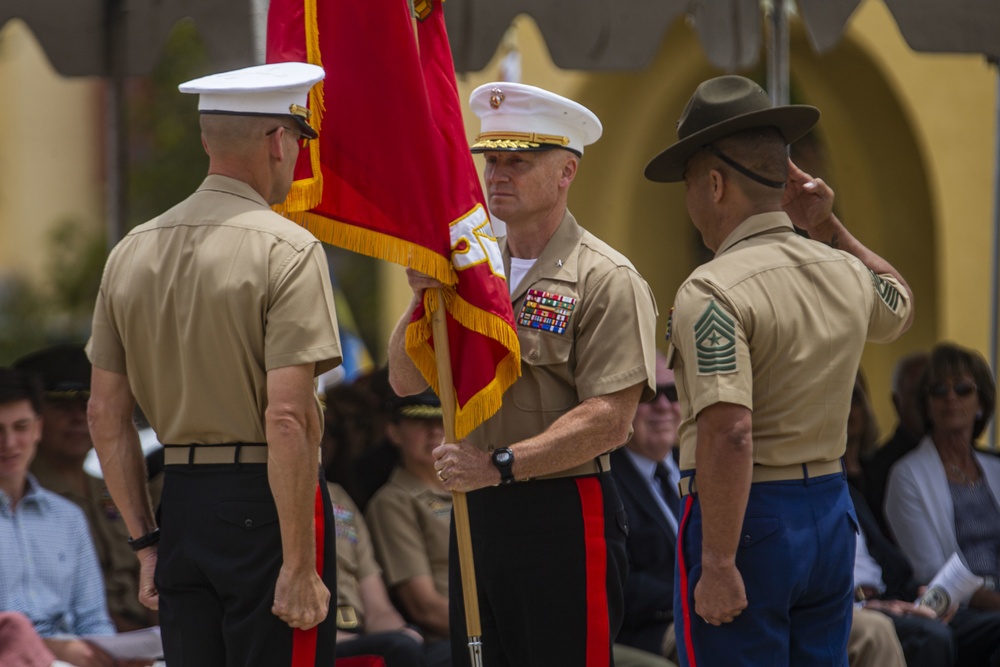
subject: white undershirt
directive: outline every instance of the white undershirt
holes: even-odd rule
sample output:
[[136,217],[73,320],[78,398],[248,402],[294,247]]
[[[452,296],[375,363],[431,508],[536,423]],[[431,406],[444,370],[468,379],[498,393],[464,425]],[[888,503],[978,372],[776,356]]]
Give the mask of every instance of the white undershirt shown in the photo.
[[532,259],[526,259],[510,257],[511,264],[509,280],[509,289],[512,295],[516,289],[524,276],[536,262],[538,258]]

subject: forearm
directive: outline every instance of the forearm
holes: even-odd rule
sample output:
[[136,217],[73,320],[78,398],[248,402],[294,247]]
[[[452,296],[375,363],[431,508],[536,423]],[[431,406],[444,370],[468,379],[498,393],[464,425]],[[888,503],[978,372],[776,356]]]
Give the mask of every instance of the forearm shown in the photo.
[[[745,420],[733,421],[734,407],[717,404],[706,409],[698,418],[698,438],[696,448],[697,473],[695,483],[702,514],[702,567],[734,565],[749,494],[752,474],[752,442],[749,425],[749,411]],[[709,416],[704,413],[714,411]]]
[[641,383],[611,394],[589,398],[563,415],[541,434],[511,445],[515,454],[513,471],[516,479],[532,478],[569,469],[591,460],[625,443],[628,436],[629,428],[644,385]]
[[319,457],[319,444],[321,437],[320,415],[315,400],[313,378],[315,369],[313,363],[270,370],[267,377],[268,388],[268,405],[265,414],[265,430],[268,446],[268,479],[278,514],[282,542],[283,564],[294,572],[316,572],[314,512],[318,481]]
[[[867,268],[877,274],[893,276],[905,290],[911,303],[913,299],[913,292],[901,273],[897,270],[886,260],[862,244],[843,224],[832,211],[824,222],[809,231],[811,238],[848,253],[859,259]],[[906,324],[907,328],[912,320],[912,307],[910,317]]]
[[92,372],[92,392],[88,407],[88,422],[94,446],[99,458],[105,483],[125,522],[131,536],[137,538],[151,532],[156,526],[147,483],[147,471],[138,433],[132,418],[135,403],[126,377],[95,367]]
[[406,625],[405,620],[391,604],[380,574],[372,574],[360,580],[359,589],[365,616],[365,633],[370,634],[380,632],[398,631]]
[[401,606],[407,617],[411,619],[415,624],[432,634],[441,637],[449,637],[449,603],[447,597],[437,592],[430,577],[423,575],[405,581],[398,585],[395,590]]
[[266,424],[266,434],[268,445],[268,479],[278,513],[284,564],[296,570],[316,571],[314,511],[318,480],[318,417],[314,426],[304,414],[273,414],[269,406]]
[[414,312],[421,303],[421,297],[415,294],[406,310],[399,320],[390,337],[388,353],[389,382],[396,394],[403,396],[418,393],[428,386],[426,381],[405,350],[406,330]]

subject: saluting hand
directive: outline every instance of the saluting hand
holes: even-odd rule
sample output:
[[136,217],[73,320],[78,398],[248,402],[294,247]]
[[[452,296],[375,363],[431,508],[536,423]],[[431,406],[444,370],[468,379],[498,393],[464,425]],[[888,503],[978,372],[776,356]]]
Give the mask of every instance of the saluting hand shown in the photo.
[[831,218],[833,209],[834,191],[821,179],[815,179],[797,167],[793,162],[788,160],[789,175],[782,201],[782,207],[789,216],[795,226],[808,232],[815,238],[813,231]]
[[445,488],[450,491],[467,492],[493,485],[499,482],[499,472],[492,463],[489,455],[475,447],[463,439],[457,443],[444,443],[433,450],[437,473]]
[[702,575],[695,588],[694,594],[695,604],[695,612],[708,623],[717,626],[733,621],[748,605],[743,579],[735,564],[718,565],[714,566],[703,562]]
[[308,630],[322,622],[328,614],[330,597],[330,592],[314,569],[304,570],[297,570],[283,563],[276,583],[275,596],[272,612],[292,628]]

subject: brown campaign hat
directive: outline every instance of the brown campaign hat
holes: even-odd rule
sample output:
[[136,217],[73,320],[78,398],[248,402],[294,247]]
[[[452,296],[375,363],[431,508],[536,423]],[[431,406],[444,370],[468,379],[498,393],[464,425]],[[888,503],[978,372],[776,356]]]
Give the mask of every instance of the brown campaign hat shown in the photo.
[[818,121],[820,113],[817,108],[806,105],[773,106],[767,94],[758,84],[741,76],[727,75],[708,80],[699,85],[688,102],[677,124],[678,141],[661,152],[648,163],[644,172],[646,179],[658,182],[676,182],[682,180],[687,161],[706,145],[738,131],[760,127],[774,127],[780,131],[787,143],[792,143],[806,134]]

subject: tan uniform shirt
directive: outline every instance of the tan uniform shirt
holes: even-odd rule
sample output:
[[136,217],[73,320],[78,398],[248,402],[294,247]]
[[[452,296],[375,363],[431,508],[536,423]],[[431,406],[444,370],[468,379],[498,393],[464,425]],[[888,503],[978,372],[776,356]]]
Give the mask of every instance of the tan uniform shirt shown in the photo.
[[851,394],[865,341],[888,342],[899,336],[912,306],[905,291],[891,275],[875,275],[853,256],[797,235],[785,213],[768,213],[749,217],[722,243],[714,259],[695,270],[678,291],[668,331],[671,344],[668,356],[674,369],[682,407],[680,431],[680,469],[695,469],[696,417],[706,407],[723,401],[752,409],[753,463],[774,466],[838,460],[844,453]]
[[396,467],[385,485],[380,488],[372,498],[366,510],[366,517],[375,547],[377,557],[384,569],[384,576],[387,586],[391,588],[416,576],[431,576],[438,593],[447,597],[450,517],[453,499],[448,491],[437,491],[402,467]]
[[361,514],[345,490],[337,484],[328,483],[333,509],[336,538],[337,562],[337,607],[351,607],[360,625],[356,628],[342,627],[340,619],[348,614],[343,610],[338,611],[338,627],[358,632],[362,631],[364,620],[364,611],[359,582],[366,577],[381,572],[375,557],[370,534]]
[[128,376],[134,394],[162,443],[179,444],[265,441],[266,371],[315,361],[317,375],[339,364],[341,352],[327,263],[321,245],[308,231],[271,211],[262,197],[243,182],[211,174],[194,194],[161,216],[132,230],[113,250],[106,266],[94,314],[93,333],[86,349],[93,365]]
[[[520,344],[522,376],[506,391],[500,411],[473,432],[468,440],[486,452],[540,434],[560,417],[588,398],[610,394],[644,382],[643,401],[652,397],[655,385],[655,350],[656,306],[651,290],[626,257],[578,225],[574,217],[567,211],[559,228],[511,295]],[[501,239],[505,268],[509,271],[510,258],[505,239]],[[625,443],[608,442],[608,451]]]
[[43,487],[68,499],[81,508],[86,516],[104,580],[109,613],[115,616],[122,616],[140,625],[148,625],[148,610],[138,601],[139,562],[128,545],[129,533],[124,521],[102,480],[86,475],[86,495],[80,496],[63,476],[46,463],[41,457],[36,457],[31,466],[31,472]]

